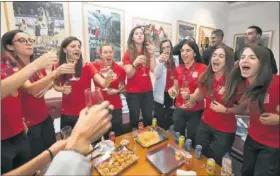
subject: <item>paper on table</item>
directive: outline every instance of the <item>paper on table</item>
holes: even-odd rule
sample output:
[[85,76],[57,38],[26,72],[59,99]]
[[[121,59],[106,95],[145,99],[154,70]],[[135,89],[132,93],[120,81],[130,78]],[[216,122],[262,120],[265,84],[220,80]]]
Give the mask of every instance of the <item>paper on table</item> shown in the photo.
[[176,175],[179,176],[196,176],[196,172],[194,171],[189,171],[179,170],[179,168],[176,172]]

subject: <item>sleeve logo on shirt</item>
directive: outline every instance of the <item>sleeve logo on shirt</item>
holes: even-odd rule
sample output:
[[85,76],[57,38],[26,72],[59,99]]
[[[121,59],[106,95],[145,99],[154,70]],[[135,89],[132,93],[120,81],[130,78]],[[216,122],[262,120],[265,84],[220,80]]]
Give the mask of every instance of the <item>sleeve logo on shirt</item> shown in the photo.
[[198,72],[193,72],[192,76],[193,78],[197,78],[198,76]]
[[264,104],[268,104],[270,102],[269,99],[269,94],[266,93],[264,101]]

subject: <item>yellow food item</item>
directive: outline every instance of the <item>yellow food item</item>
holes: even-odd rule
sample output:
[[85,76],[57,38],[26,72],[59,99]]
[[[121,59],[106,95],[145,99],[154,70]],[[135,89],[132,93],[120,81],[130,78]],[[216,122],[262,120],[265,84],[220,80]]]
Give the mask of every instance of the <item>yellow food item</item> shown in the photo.
[[133,162],[137,159],[137,158],[136,154],[135,154],[130,151],[122,151],[118,152],[112,152],[111,154],[111,158],[109,162],[107,161],[99,165],[98,169],[101,175],[117,175],[122,169],[127,167]]
[[175,153],[175,156],[176,160],[181,160],[183,156],[181,152],[182,151],[177,150]]
[[145,148],[146,147],[150,146],[160,141],[160,137],[159,137],[158,133],[154,132],[150,132],[150,131],[148,132],[144,132],[138,136],[138,139],[142,144]]

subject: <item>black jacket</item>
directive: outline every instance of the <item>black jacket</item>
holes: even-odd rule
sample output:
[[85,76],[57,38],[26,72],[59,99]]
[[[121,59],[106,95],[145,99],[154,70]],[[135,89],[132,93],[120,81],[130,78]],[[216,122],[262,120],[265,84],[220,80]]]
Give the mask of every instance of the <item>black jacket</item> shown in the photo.
[[[210,47],[204,51],[202,58],[203,58],[203,62],[207,65],[208,65],[210,60],[212,56],[212,53],[215,51],[216,47]],[[233,49],[231,47],[227,46],[228,47],[233,51]]]
[[[270,49],[266,47],[268,50],[270,54],[270,60],[271,64],[272,74],[277,74],[278,71],[276,62],[274,56],[274,55],[271,49]],[[235,61],[239,59],[240,59],[241,53],[243,51],[243,47],[242,49],[236,50],[235,53]]]

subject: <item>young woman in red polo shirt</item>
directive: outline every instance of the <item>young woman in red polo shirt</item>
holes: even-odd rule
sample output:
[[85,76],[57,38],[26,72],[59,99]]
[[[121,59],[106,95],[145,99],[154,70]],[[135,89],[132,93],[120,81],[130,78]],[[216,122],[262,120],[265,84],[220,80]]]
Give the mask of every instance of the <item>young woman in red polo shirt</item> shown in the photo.
[[[48,90],[53,86],[53,80],[58,76],[63,74],[74,73],[74,66],[65,64],[59,67],[56,72],[53,72],[47,75],[44,69],[37,72],[28,80],[21,87],[23,91],[22,94],[22,115],[29,129],[27,134],[30,140],[31,148],[31,156],[32,158],[38,155],[44,150],[52,145],[56,141],[52,117],[49,114],[47,106],[44,97],[44,93]],[[18,59],[18,62],[21,67],[24,67],[32,62],[33,58],[32,59],[33,51],[33,47],[31,43],[26,47],[32,52],[27,53],[30,55],[25,54],[25,50],[17,50],[15,53]],[[20,42],[22,39],[30,37],[27,33],[20,33],[18,42]],[[42,57],[49,57],[51,54],[46,54]],[[56,55],[51,56],[56,57]]]
[[134,27],[131,31],[127,43],[127,50],[124,54],[122,60],[127,77],[126,93],[126,99],[128,104],[130,121],[132,128],[137,128],[140,113],[140,109],[143,117],[143,121],[145,126],[150,125],[152,121],[153,101],[153,91],[151,79],[149,75],[150,71],[153,72],[155,67],[155,60],[152,55],[153,50],[151,44],[147,42],[147,40],[143,30],[141,27]]
[[42,56],[35,61],[23,68],[19,62],[19,57],[29,57],[33,54],[32,45],[35,41],[22,31],[18,30],[14,30],[8,32],[3,35],[1,40],[3,49],[1,59],[1,88],[10,90],[1,90],[1,93],[5,91],[4,96],[1,96],[1,167],[1,174],[3,174],[18,167],[28,161],[31,153],[29,140],[24,130],[22,107],[22,92],[19,88],[26,80],[39,70],[40,70],[57,62],[57,58]]
[[[245,48],[241,55],[238,65],[232,70],[230,78],[226,87],[225,96],[225,101],[230,100],[234,95],[236,89],[240,89],[241,86],[245,87],[243,102],[247,102],[249,110],[250,120],[248,128],[248,135],[244,145],[243,156],[244,160],[241,172],[243,176],[270,176],[279,175],[279,159],[280,155],[279,146],[279,75],[273,75],[270,66],[269,55],[270,55],[267,49],[259,45],[250,45]],[[245,108],[246,110],[246,103],[243,103]]]
[[202,64],[202,61],[199,52],[198,47],[196,43],[190,40],[185,41],[183,40],[180,44],[179,42],[180,48],[179,61],[180,65],[175,69],[174,74],[174,82],[173,87],[169,89],[169,96],[174,97],[178,94],[177,99],[175,104],[176,108],[174,112],[172,117],[174,125],[175,132],[180,132],[181,135],[185,135],[185,130],[187,126],[187,138],[192,139],[194,144],[194,140],[197,127],[199,125],[202,113],[204,108],[204,104],[203,100],[199,101],[196,105],[191,108],[187,108],[185,105],[189,94],[194,92],[198,86],[198,79],[206,69],[206,65]]
[[202,150],[203,154],[209,158],[214,158],[217,164],[221,164],[222,158],[226,152],[230,152],[235,138],[236,124],[236,118],[234,114],[226,114],[222,112],[216,112],[215,106],[222,104],[229,108],[233,107],[234,101],[229,101],[226,103],[223,102],[223,95],[225,90],[226,80],[228,80],[231,71],[234,65],[234,55],[230,48],[223,46],[219,46],[213,53],[209,64],[207,69],[201,77],[200,80],[200,85],[193,94],[190,95],[190,99],[188,101],[187,106],[192,106],[196,102],[205,98],[205,107],[204,111],[202,115],[202,119],[198,128],[196,136],[196,145],[202,145]]
[[67,60],[73,59],[77,61],[75,68],[75,76],[79,79],[75,81],[71,81],[72,75],[69,78],[69,75],[62,75],[55,80],[55,87],[54,85],[55,90],[62,93],[62,99],[61,120],[61,129],[66,126],[70,126],[73,128],[75,125],[79,116],[80,111],[85,107],[85,95],[84,91],[89,88],[91,88],[91,83],[92,79],[98,83],[103,86],[105,85],[105,80],[98,74],[96,69],[94,68],[92,64],[84,62],[82,57],[81,48],[81,41],[75,37],[71,36],[66,38],[62,41],[61,46],[59,57],[59,65],[63,65],[63,64],[67,63]]
[[[110,102],[114,107],[114,109],[112,113],[112,129],[110,130],[114,131],[116,136],[120,136],[123,132],[122,121],[122,106],[123,108],[122,102],[120,97],[120,93],[124,90],[125,86],[126,74],[123,68],[114,61],[114,51],[112,46],[110,45],[105,44],[100,47],[100,61],[94,62],[92,63],[93,65],[97,70],[99,72],[101,71],[103,67],[109,67],[113,71],[115,76],[113,80],[108,87],[108,90],[104,90],[102,86],[100,85],[95,81],[94,82],[96,87],[98,87],[102,89],[102,93],[104,100],[106,100]],[[109,132],[105,135],[107,137]]]

